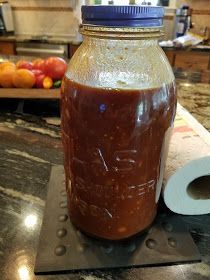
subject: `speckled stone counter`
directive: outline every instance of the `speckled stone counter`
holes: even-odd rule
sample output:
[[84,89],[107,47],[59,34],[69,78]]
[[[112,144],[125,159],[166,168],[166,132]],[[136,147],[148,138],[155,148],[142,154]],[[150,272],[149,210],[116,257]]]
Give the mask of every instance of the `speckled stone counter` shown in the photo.
[[210,85],[202,83],[192,84],[185,82],[180,81],[178,85],[179,101],[181,105],[188,109],[195,118],[204,126],[210,131]]
[[[178,280],[190,279],[195,280],[210,280],[210,215],[183,217],[202,255],[202,263],[149,268],[110,270],[106,271],[84,272],[61,275],[35,276],[33,270],[47,191],[47,185],[52,165],[62,164],[63,160],[60,133],[58,114],[59,106],[57,102],[53,103],[37,101],[26,102],[23,115],[16,113],[18,101],[14,100],[1,100],[0,109],[0,280],[65,280],[69,279],[84,280],[116,280],[120,279],[133,280]],[[195,84],[188,74],[179,77],[178,86],[179,102],[184,106],[210,130],[210,85],[201,83]],[[45,111],[41,115],[39,111]]]

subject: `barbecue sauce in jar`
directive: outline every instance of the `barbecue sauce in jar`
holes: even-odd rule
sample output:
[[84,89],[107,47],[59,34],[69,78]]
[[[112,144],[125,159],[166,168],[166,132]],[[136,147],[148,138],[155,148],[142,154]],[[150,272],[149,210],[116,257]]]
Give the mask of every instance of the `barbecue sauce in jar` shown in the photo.
[[[89,37],[83,43],[71,61],[68,71],[63,82],[62,99],[62,138],[64,150],[64,162],[69,213],[71,222],[77,227],[89,235],[112,240],[127,238],[144,230],[151,225],[156,215],[159,195],[163,177],[164,165],[176,109],[176,92],[173,75],[165,56],[157,45],[152,43],[143,44],[137,40],[128,44],[127,38],[119,42],[119,54],[115,50],[115,59],[111,56],[107,56],[114,44],[117,49],[117,40],[94,38]],[[154,50],[161,53],[153,60],[146,56],[150,60],[148,64],[142,62],[143,68],[134,66],[131,60],[138,59],[139,50],[139,44],[147,49],[152,54]],[[147,86],[138,84],[139,78],[145,77]],[[128,51],[129,45],[137,54],[131,58]],[[107,40],[109,43],[104,54],[99,44],[105,45]],[[155,67],[161,71],[154,77],[148,76],[156,71]],[[124,80],[120,76],[123,71],[127,71]],[[146,74],[144,67],[149,69]],[[109,75],[112,69],[114,74]],[[148,66],[153,63],[154,67]],[[159,64],[155,65],[159,59]],[[107,57],[107,61],[103,58]]]

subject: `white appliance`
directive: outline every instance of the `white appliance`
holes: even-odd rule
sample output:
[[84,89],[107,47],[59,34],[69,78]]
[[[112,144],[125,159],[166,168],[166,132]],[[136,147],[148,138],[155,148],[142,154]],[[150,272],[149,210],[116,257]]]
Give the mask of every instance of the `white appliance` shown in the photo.
[[10,4],[7,2],[4,2],[0,3],[0,34],[14,33],[14,26],[12,12]]

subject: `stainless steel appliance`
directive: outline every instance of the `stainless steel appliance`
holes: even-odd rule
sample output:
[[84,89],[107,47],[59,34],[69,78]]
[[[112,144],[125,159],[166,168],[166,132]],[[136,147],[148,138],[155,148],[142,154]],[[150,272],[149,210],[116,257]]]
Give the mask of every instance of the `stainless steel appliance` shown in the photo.
[[10,4],[7,2],[1,2],[0,5],[0,34],[3,34],[14,33],[14,26],[12,13]]
[[191,18],[192,10],[188,5],[184,5],[177,9],[176,12],[175,31],[175,37],[179,37],[184,35],[192,26]]
[[17,55],[26,56],[42,57],[57,56],[66,59],[68,58],[68,45],[66,44],[54,44],[37,40],[30,40],[26,42],[17,42],[16,45],[16,51]]

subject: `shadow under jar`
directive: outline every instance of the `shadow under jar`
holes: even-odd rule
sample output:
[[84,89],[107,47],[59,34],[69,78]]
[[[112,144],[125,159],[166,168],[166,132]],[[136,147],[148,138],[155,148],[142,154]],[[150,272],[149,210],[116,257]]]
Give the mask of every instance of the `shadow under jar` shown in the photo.
[[71,60],[64,80],[62,94],[62,138],[64,149],[66,183],[70,220],[77,227],[86,233],[98,237],[113,240],[117,240],[127,238],[144,230],[151,225],[156,215],[163,175],[165,161],[176,109],[176,93],[173,73],[164,53],[158,44],[158,40],[162,34],[162,21],[164,12],[162,7],[142,6],[82,6],[83,24],[80,30],[85,39]]

